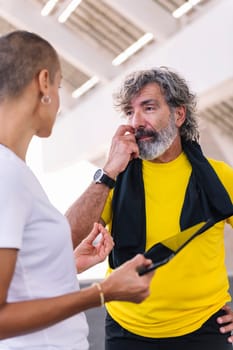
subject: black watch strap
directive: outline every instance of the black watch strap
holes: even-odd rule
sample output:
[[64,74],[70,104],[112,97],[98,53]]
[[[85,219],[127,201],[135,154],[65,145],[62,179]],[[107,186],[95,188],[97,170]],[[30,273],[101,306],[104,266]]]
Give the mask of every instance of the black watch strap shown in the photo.
[[103,169],[99,169],[95,172],[94,177],[94,179],[93,179],[96,184],[104,184],[111,189],[114,188],[115,184],[115,180],[110,177],[105,173]]

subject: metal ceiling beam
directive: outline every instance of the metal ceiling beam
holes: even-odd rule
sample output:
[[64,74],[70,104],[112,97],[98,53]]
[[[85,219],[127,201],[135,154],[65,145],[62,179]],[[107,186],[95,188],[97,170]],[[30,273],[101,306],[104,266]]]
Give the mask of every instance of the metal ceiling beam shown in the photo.
[[224,100],[226,101],[226,100],[230,99],[233,95],[233,77],[230,77],[227,81],[223,81],[222,83],[218,85],[213,87],[212,89],[207,92],[200,95],[199,98],[198,102],[199,110],[202,111],[211,106]]
[[121,67],[113,67],[111,63],[112,57],[101,50],[97,50],[88,45],[85,41],[75,35],[68,29],[54,18],[50,17],[42,17],[40,14],[41,9],[40,5],[34,2],[26,0],[14,1],[16,0],[0,0],[0,15],[13,25],[18,28],[31,31],[37,33],[51,42],[58,52],[63,58],[82,71],[91,76],[96,75],[104,80],[109,80],[121,72]]
[[160,41],[164,41],[168,37],[173,34],[178,30],[178,22],[166,11],[153,0],[133,0],[104,0],[107,4],[126,17],[142,29],[148,32],[152,32],[154,35],[156,40]]

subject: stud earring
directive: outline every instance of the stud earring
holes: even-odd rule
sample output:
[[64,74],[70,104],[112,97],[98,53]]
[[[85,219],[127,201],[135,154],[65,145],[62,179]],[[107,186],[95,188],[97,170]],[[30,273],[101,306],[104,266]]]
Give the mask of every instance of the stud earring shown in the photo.
[[48,95],[43,95],[41,98],[41,103],[44,104],[50,104],[51,102],[51,97]]

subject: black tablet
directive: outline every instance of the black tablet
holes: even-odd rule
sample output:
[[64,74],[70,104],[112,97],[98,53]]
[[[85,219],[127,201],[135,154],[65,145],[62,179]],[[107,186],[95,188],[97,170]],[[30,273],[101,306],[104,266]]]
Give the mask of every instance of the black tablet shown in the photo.
[[167,263],[168,262],[191,241],[197,236],[204,232],[216,223],[213,219],[212,219],[207,220],[209,221],[201,222],[184,230],[173,236],[172,236],[165,240],[155,244],[148,250],[144,254],[145,257],[152,260],[152,264],[148,267],[143,267],[138,269],[139,275],[143,275]]

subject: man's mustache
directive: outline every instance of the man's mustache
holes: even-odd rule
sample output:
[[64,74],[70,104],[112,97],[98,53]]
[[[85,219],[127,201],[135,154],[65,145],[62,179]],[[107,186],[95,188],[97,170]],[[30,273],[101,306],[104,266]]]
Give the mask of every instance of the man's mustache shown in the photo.
[[136,141],[139,141],[141,138],[146,137],[153,137],[155,139],[157,138],[158,134],[156,131],[143,129],[141,128],[142,129],[138,129],[135,131],[135,135]]

